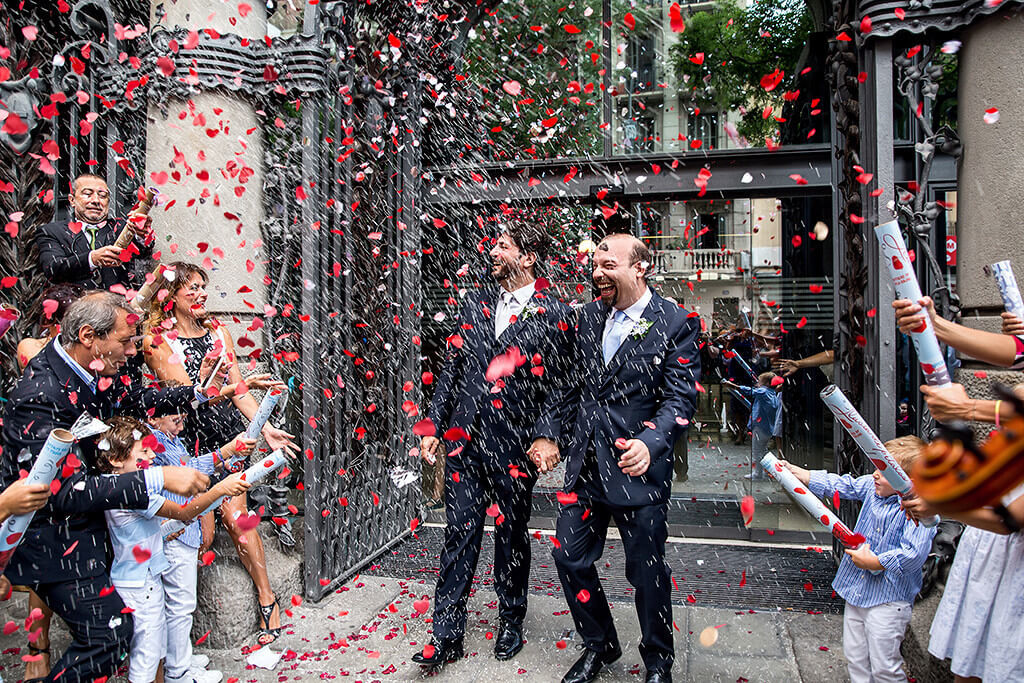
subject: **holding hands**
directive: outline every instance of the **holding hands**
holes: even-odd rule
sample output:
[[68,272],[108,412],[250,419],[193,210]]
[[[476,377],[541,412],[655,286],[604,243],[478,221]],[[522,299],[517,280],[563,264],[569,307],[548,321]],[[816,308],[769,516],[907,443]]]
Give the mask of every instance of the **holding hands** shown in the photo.
[[541,437],[534,440],[527,452],[531,460],[539,469],[542,474],[551,471],[556,467],[560,460],[560,454],[558,446],[556,442],[547,438]]

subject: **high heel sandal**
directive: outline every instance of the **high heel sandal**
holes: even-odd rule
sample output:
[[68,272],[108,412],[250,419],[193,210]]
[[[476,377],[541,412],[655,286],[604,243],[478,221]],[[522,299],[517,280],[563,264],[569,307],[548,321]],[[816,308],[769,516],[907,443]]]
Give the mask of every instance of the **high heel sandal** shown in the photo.
[[259,645],[264,646],[270,645],[277,640],[282,630],[280,626],[275,628],[270,628],[269,623],[274,611],[275,607],[279,609],[280,615],[280,606],[277,598],[271,604],[267,605],[258,604],[259,616],[261,621],[260,634],[258,638]]

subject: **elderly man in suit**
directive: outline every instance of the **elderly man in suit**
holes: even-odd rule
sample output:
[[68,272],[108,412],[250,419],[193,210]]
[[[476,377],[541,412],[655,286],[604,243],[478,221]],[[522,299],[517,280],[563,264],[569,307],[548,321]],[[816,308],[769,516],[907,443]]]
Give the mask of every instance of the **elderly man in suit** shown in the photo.
[[602,552],[609,522],[614,520],[621,533],[626,560],[626,577],[635,590],[635,601],[642,632],[640,648],[648,683],[670,682],[673,658],[670,573],[664,558],[667,529],[667,507],[673,470],[673,444],[685,432],[695,408],[696,384],[700,373],[698,319],[649,289],[645,275],[651,257],[644,242],[629,235],[616,234],[607,237],[596,247],[593,279],[601,297],[580,310],[577,338],[579,385],[572,402],[575,412],[566,453],[565,493],[558,519],[554,555],[565,596],[586,649],[563,679],[563,683],[583,683],[593,680],[603,667],[622,656],[609,605],[594,567]]
[[[137,289],[142,283],[142,279],[136,277],[129,265],[132,258],[148,258],[152,253],[151,219],[117,219],[109,215],[110,192],[104,178],[91,174],[82,174],[73,181],[68,200],[73,214],[70,220],[52,222],[38,229],[35,237],[41,269],[53,283],[72,283],[87,289],[108,289],[116,285]],[[124,250],[113,245],[126,224],[134,232],[134,239]]]
[[[96,439],[83,439],[76,444],[57,476],[55,493],[35,516],[4,572],[12,583],[30,586],[68,625],[73,640],[46,680],[67,682],[90,681],[112,675],[128,653],[133,631],[132,621],[116,591],[110,589],[110,547],[104,509],[147,509],[150,495],[166,490],[190,497],[208,486],[208,477],[188,467],[157,467],[116,477],[100,476],[95,467]],[[51,430],[70,427],[84,413],[102,419],[118,414],[144,415],[189,411],[193,402],[207,399],[189,386],[160,391],[126,382],[119,375],[128,357],[135,354],[136,316],[122,296],[107,292],[92,292],[72,304],[64,316],[61,333],[31,360],[8,398],[3,423],[0,471],[5,486],[19,479],[21,471],[30,469]],[[212,384],[219,387],[221,373]]]
[[[437,436],[423,436],[420,449],[426,459],[444,458],[447,471],[445,493],[447,524],[434,605],[433,642],[413,660],[434,668],[463,657],[462,643],[467,620],[466,605],[478,559],[489,505],[496,504],[494,582],[499,604],[500,625],[494,647],[495,658],[507,661],[523,647],[522,623],[526,613],[530,558],[529,523],[532,491],[538,472],[552,469],[558,462],[563,417],[558,411],[567,379],[574,327],[570,308],[539,288],[535,273],[549,239],[539,227],[517,223],[505,227],[490,251],[494,283],[466,295],[455,333],[449,339],[451,353],[440,376],[429,411]],[[439,436],[449,441],[447,458]]]

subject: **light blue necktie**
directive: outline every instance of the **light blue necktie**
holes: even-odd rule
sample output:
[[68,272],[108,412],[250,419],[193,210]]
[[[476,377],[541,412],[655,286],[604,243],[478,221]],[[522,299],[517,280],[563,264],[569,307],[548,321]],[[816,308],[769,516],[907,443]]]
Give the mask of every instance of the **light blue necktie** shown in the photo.
[[629,330],[627,323],[629,319],[623,310],[616,310],[613,318],[611,327],[604,339],[603,344],[603,357],[605,366],[608,366],[610,362],[617,352]]

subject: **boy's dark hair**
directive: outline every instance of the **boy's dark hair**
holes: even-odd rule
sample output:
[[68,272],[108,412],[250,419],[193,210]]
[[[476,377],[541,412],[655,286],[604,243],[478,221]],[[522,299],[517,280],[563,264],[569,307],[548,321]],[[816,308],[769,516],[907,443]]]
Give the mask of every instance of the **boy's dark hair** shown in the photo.
[[100,441],[100,446],[97,450],[97,468],[104,473],[111,473],[115,471],[115,465],[128,460],[135,443],[151,432],[138,420],[132,417],[116,416],[106,420],[108,431],[103,434]]
[[544,227],[521,220],[517,220],[501,226],[501,232],[508,234],[517,248],[524,253],[532,252],[536,254],[538,265],[546,259],[549,251],[551,240]]
[[43,291],[42,296],[43,300],[52,300],[57,302],[57,308],[48,319],[44,313],[41,323],[43,325],[60,324],[69,306],[83,295],[85,291],[81,286],[70,283],[61,283],[49,286]]

